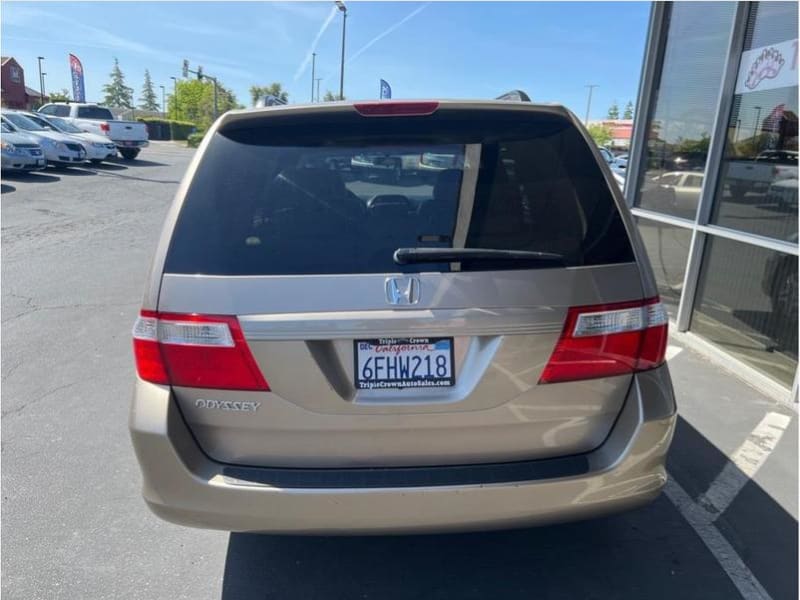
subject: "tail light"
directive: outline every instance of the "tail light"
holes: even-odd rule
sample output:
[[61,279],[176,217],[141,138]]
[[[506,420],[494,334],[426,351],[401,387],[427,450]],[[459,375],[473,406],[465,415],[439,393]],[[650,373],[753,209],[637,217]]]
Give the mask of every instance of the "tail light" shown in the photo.
[[269,387],[251,353],[235,316],[209,316],[189,314],[160,313],[142,310],[133,328],[133,341],[137,372],[142,379],[155,383],[186,387],[239,390],[268,391]]
[[110,127],[108,123],[105,122],[101,122],[99,126],[100,126],[100,130],[106,134],[110,133]]
[[354,103],[354,109],[363,116],[425,116],[433,114],[439,108],[439,102],[433,101],[412,102],[404,101],[379,101],[375,102],[370,102]]
[[602,305],[575,307],[569,309],[564,328],[551,357],[540,378],[540,383],[551,383],[599,378],[631,373],[655,368],[664,362],[668,332],[668,315],[657,297],[639,301]]

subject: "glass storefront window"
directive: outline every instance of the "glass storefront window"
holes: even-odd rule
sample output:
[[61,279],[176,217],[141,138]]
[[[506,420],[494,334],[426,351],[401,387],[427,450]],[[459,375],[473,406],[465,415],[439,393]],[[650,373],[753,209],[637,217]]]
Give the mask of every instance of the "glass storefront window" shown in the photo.
[[798,341],[798,257],[722,238],[709,236],[704,254],[696,303],[690,328],[738,358],[791,387],[797,365]]
[[658,287],[659,294],[671,316],[675,318],[680,300],[691,241],[692,233],[690,229],[665,224],[642,218],[637,219],[639,231],[651,263]]
[[744,50],[740,65],[722,165],[711,222],[721,226],[787,241],[798,242],[798,5],[794,3],[761,2],[752,4],[746,31]]
[[651,121],[648,126],[648,139],[643,158],[642,176],[638,184],[639,193],[636,206],[687,219],[694,220],[699,198],[722,77],[735,10],[734,2],[674,2],[667,9],[666,25],[667,37],[660,76],[656,81]]

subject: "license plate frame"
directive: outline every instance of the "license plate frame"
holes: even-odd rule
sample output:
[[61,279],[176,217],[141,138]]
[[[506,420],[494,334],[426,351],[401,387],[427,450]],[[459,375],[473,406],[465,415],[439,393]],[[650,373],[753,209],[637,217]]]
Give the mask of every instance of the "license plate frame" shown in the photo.
[[[427,389],[451,389],[455,384],[454,337],[436,337],[382,338],[358,339],[353,341],[354,376],[353,380],[356,390],[398,390],[422,388]],[[371,377],[364,377],[366,366],[375,374]],[[440,356],[445,358],[444,365],[436,362]],[[444,367],[445,375],[437,376],[437,370],[441,372]],[[376,358],[388,358],[385,362],[373,360]],[[369,359],[373,359],[371,365],[366,364]],[[387,375],[383,377],[379,376],[383,371]],[[390,378],[392,370],[396,376]]]

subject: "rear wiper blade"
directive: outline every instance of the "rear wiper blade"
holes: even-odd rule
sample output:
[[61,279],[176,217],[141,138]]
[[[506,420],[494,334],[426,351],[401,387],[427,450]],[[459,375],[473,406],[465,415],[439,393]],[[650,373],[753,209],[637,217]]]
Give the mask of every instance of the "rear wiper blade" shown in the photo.
[[393,259],[396,264],[406,264],[436,262],[453,262],[483,260],[488,261],[554,261],[563,263],[565,259],[564,255],[548,252],[473,248],[421,248],[399,248],[394,252]]

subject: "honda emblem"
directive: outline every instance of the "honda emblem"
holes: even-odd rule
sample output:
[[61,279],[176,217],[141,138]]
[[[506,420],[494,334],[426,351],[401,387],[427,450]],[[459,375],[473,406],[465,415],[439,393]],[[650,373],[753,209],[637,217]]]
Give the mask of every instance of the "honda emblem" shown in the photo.
[[418,304],[420,297],[420,285],[417,277],[398,277],[396,278],[387,278],[385,282],[385,290],[388,303],[394,305],[409,305]]

